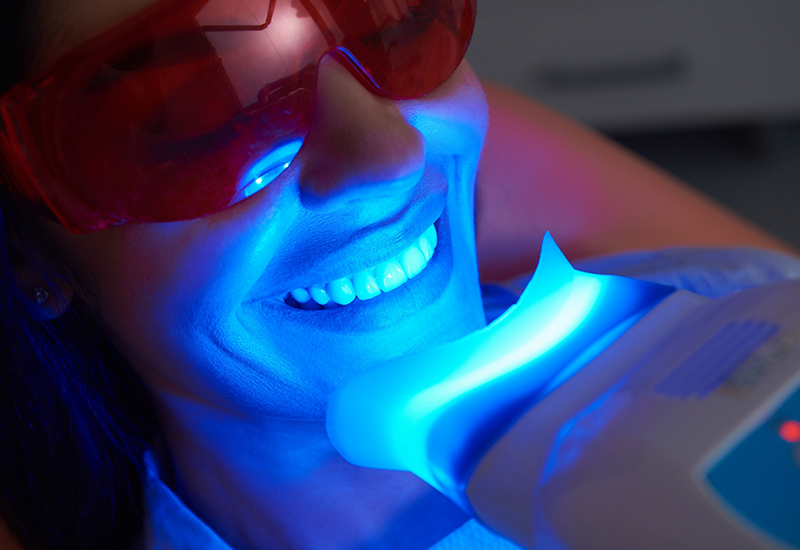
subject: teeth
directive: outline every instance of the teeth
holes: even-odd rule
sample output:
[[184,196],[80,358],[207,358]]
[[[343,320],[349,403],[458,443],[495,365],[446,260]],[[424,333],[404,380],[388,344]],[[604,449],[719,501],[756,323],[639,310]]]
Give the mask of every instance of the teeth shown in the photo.
[[425,234],[418,239],[418,244],[420,249],[423,254],[426,261],[430,261],[434,251],[433,247]]
[[376,267],[378,285],[382,291],[387,292],[396,288],[406,282],[408,278],[401,265],[396,259],[392,259]]
[[349,278],[341,278],[328,283],[327,288],[329,295],[334,302],[340,305],[347,305],[354,301],[356,297],[355,290]]
[[374,276],[369,271],[363,271],[354,275],[353,282],[357,297],[362,300],[368,300],[380,294],[381,290]]
[[315,285],[309,288],[309,293],[312,299],[318,304],[323,306],[330,302],[330,297],[327,291],[324,287],[320,287]]
[[427,266],[427,260],[425,256],[418,246],[414,245],[405,250],[399,257],[402,266],[408,278],[412,278],[422,271]]
[[291,292],[292,297],[299,303],[303,304],[309,301],[311,297],[309,293],[306,289],[302,288],[298,288]]
[[435,249],[438,243],[438,237],[434,226],[432,224],[426,231],[423,235],[430,242],[432,249]]
[[432,224],[417,240],[395,257],[371,269],[359,272],[350,277],[340,278],[323,285],[314,285],[308,288],[299,288],[290,292],[291,297],[299,304],[307,304],[312,300],[321,306],[327,306],[331,301],[339,305],[347,305],[353,302],[357,296],[362,301],[371,299],[384,292],[388,292],[400,286],[423,271],[433,255],[439,239],[435,228]]

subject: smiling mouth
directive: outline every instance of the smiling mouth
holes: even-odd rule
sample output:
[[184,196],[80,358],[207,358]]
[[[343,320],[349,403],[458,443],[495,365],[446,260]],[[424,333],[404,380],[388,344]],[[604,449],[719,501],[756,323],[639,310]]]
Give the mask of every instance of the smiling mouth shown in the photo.
[[367,270],[360,271],[352,275],[305,288],[297,288],[286,295],[283,303],[294,308],[304,310],[317,310],[335,308],[349,305],[358,300],[367,301],[398,288],[423,271],[433,256],[438,240],[436,227],[433,223],[421,236],[405,249],[395,256],[384,262]]

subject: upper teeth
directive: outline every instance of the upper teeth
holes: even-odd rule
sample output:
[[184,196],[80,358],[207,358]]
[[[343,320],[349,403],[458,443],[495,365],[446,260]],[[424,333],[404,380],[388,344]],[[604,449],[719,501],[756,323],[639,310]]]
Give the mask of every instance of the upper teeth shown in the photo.
[[435,227],[431,225],[417,240],[396,256],[372,268],[358,272],[349,277],[340,278],[326,283],[305,288],[298,288],[290,292],[293,299],[303,305],[311,300],[323,306],[332,302],[341,305],[351,304],[357,297],[362,300],[368,300],[398,287],[421,272],[427,265],[433,254],[438,241]]

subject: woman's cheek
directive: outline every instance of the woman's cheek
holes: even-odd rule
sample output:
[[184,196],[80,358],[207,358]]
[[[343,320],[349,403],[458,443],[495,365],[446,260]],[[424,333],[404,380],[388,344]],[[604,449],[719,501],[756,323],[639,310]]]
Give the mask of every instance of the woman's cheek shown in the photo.
[[418,128],[425,138],[428,147],[444,154],[469,155],[480,155],[488,126],[488,107],[485,95],[479,81],[467,62],[463,61],[450,78],[438,88],[422,98],[405,102],[398,102],[398,107],[408,122]]

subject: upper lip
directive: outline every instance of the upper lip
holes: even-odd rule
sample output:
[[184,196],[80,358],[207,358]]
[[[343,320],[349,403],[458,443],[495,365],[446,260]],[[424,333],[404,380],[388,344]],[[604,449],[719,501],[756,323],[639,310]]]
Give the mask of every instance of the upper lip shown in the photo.
[[344,277],[349,277],[360,271],[369,269],[394,257],[419,238],[428,227],[441,217],[446,204],[446,191],[421,198],[416,196],[388,218],[370,224],[350,233],[322,236],[316,239],[312,237],[293,247],[291,258],[303,258],[303,267],[291,274],[281,284],[282,290],[274,295],[282,299],[291,290],[324,284],[329,281]]

